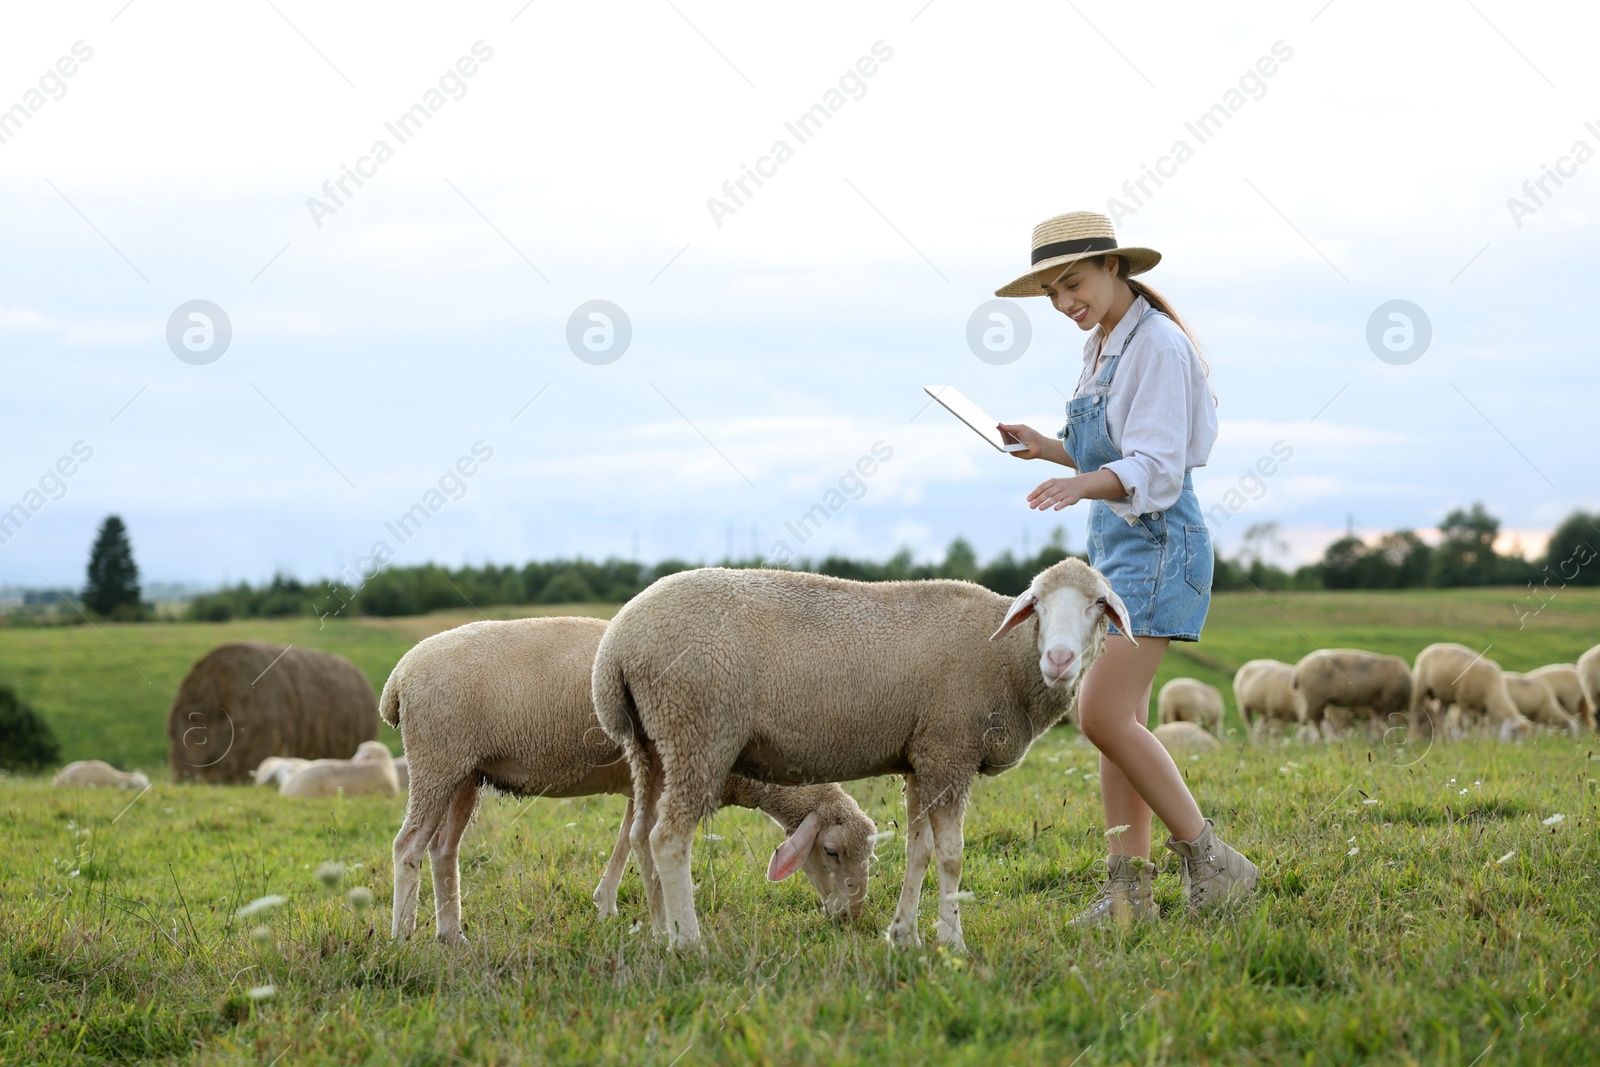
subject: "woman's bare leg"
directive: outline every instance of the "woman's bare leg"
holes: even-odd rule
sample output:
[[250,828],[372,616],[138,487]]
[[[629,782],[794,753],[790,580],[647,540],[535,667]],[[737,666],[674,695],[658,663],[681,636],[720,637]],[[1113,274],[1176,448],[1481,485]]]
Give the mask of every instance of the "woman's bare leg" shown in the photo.
[[[1206,824],[1172,757],[1146,726],[1149,689],[1170,639],[1142,637],[1136,647],[1121,634],[1108,636],[1104,652],[1089,668],[1078,697],[1080,730],[1102,753],[1102,796],[1107,809],[1108,826],[1130,825],[1123,843],[1110,842],[1112,852],[1149,856],[1149,816],[1140,819],[1121,788],[1126,786],[1163,821],[1171,835],[1180,840],[1191,840],[1202,833]],[[1142,851],[1135,850],[1140,827],[1144,830]],[[1117,811],[1133,818],[1124,818],[1113,813],[1113,804]],[[1115,779],[1108,771],[1113,768],[1118,772]]]
[[[1108,838],[1108,852],[1149,859],[1151,855],[1151,828],[1152,810],[1112,760],[1103,751],[1099,758],[1101,790],[1107,828],[1126,825],[1130,829]],[[1153,683],[1145,687],[1140,703],[1134,714],[1137,722],[1144,723],[1147,717],[1140,712],[1148,708]]]

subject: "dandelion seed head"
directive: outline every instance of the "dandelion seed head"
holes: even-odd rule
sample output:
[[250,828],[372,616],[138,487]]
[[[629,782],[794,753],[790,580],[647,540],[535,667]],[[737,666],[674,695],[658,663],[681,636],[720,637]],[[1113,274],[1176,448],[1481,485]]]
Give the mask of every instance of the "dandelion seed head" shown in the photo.
[[268,911],[286,902],[287,898],[281,895],[272,894],[255,899],[237,911],[237,915],[241,918],[245,918]]
[[346,898],[351,907],[358,912],[363,911],[374,903],[374,895],[371,890],[364,887],[354,887],[347,892]]
[[316,879],[329,889],[337,888],[345,874],[345,866],[338,862],[325,862],[317,867],[315,873]]

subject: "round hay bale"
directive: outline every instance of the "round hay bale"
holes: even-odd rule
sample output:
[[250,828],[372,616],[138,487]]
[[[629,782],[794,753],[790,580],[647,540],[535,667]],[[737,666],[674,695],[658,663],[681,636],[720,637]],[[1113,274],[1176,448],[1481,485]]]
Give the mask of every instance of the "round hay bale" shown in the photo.
[[379,722],[374,690],[363,672],[346,658],[318,650],[254,641],[220,645],[197,662],[183,681],[168,716],[169,760],[175,779],[228,783],[252,781],[254,769],[268,756],[290,756],[306,759],[349,758],[362,742],[376,738]]

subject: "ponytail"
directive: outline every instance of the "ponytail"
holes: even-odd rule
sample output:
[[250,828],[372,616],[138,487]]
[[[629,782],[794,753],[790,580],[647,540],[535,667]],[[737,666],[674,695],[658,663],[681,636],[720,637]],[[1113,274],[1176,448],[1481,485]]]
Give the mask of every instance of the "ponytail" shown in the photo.
[[[1134,278],[1122,275],[1120,271],[1126,269],[1126,261],[1118,256],[1119,264],[1118,277],[1125,282],[1136,296],[1144,298],[1149,306],[1171,319],[1186,336],[1194,348],[1205,375],[1209,382],[1209,365],[1193,332],[1162,295],[1150,286]],[[1099,256],[1100,267],[1105,268],[1106,256]],[[1213,403],[1217,404],[1217,398],[1214,390],[1210,390]]]

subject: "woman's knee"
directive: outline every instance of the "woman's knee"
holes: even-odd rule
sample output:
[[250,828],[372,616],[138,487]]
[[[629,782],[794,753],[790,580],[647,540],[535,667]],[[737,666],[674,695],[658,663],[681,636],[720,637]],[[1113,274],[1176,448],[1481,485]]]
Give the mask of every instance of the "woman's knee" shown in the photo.
[[1097,747],[1104,748],[1106,744],[1114,741],[1117,736],[1131,724],[1132,716],[1128,709],[1118,709],[1098,702],[1080,705],[1079,727],[1084,736]]

